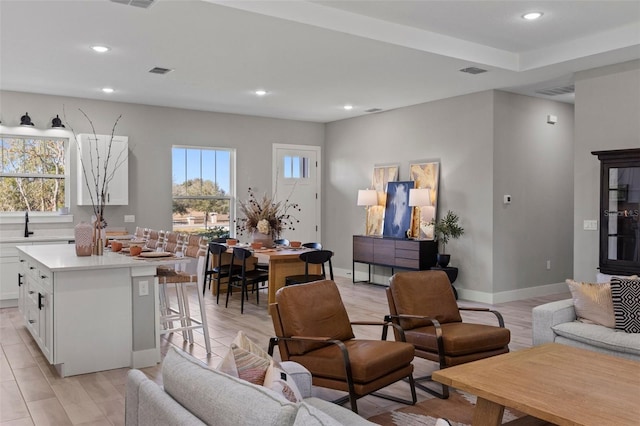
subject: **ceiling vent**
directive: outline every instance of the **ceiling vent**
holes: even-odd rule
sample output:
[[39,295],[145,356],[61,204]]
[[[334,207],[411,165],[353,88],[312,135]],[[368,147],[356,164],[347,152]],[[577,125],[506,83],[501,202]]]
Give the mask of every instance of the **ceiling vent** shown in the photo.
[[574,85],[568,85],[566,86],[536,90],[535,93],[543,95],[552,96],[554,96],[566,94],[571,94],[575,92],[575,88]]
[[164,75],[174,70],[166,68],[159,67],[155,67],[151,69],[150,68],[149,73]]
[[373,113],[380,112],[383,110],[379,108],[371,108],[364,111],[367,113]]
[[465,73],[473,74],[473,75],[482,73],[487,72],[487,70],[475,67],[469,67],[465,68],[458,70]]
[[141,8],[148,8],[154,4],[156,0],[109,0],[116,3],[118,3],[133,6]]

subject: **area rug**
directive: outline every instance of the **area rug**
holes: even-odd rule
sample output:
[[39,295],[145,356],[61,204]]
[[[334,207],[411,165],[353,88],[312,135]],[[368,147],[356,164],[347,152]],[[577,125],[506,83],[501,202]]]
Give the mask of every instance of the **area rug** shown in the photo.
[[[445,400],[438,398],[433,398],[420,402],[413,406],[405,406],[393,411],[380,414],[370,417],[369,421],[385,426],[433,426],[438,418],[446,418],[454,426],[463,426],[470,425],[471,423],[476,402],[476,396],[455,390],[451,390],[449,398]],[[529,422],[521,422],[517,419],[527,420],[532,418],[520,412],[513,410],[505,409],[503,416],[503,424],[510,423],[514,425],[529,424]],[[534,424],[547,424],[537,420]]]

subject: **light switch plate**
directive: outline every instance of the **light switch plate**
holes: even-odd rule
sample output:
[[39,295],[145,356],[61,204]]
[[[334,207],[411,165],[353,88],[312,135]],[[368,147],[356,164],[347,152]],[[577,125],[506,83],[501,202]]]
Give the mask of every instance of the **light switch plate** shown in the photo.
[[584,220],[583,223],[583,228],[584,230],[588,230],[597,231],[598,229],[598,224],[597,220]]
[[124,215],[124,222],[128,223],[132,223],[135,222],[135,215]]

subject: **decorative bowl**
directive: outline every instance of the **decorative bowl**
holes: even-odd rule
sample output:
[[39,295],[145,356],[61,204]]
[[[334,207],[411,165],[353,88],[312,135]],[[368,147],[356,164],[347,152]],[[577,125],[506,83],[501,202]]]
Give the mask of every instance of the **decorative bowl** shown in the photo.
[[263,245],[262,242],[252,242],[251,244],[251,248],[255,250],[256,249],[261,249]]
[[123,246],[123,245],[121,242],[112,240],[110,244],[112,253],[113,252],[118,252],[122,250]]
[[298,248],[301,247],[302,244],[301,241],[290,241],[290,247],[294,248]]
[[133,256],[138,256],[142,252],[142,248],[141,246],[133,245],[131,246],[130,247],[130,255]]
[[238,240],[236,239],[226,239],[226,242],[228,246],[235,246],[237,244]]

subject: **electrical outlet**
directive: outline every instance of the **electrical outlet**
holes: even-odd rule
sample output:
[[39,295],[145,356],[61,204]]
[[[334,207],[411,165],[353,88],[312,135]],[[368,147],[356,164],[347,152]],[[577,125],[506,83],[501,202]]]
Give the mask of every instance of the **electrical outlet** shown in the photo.
[[546,265],[546,269],[549,270],[551,269],[551,261],[549,260],[547,260]]
[[512,199],[511,195],[504,195],[503,200],[504,204],[511,204],[512,200]]
[[134,223],[135,221],[135,215],[124,215],[124,222],[127,223]]
[[149,295],[149,282],[147,281],[140,281],[139,284],[139,296],[145,296]]

